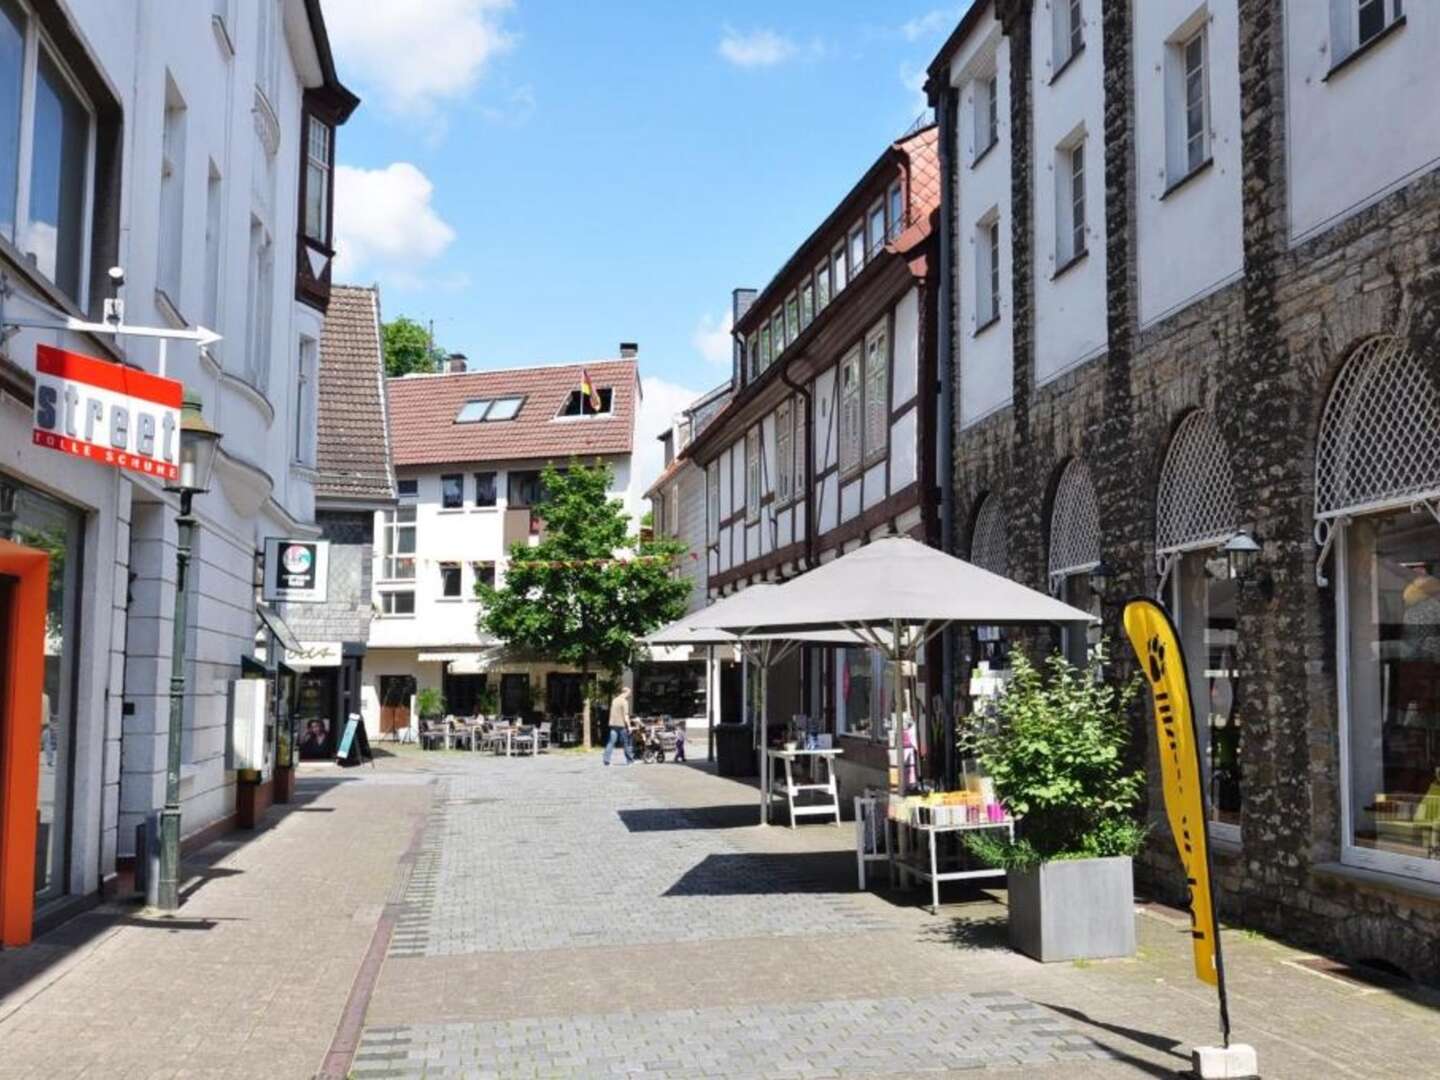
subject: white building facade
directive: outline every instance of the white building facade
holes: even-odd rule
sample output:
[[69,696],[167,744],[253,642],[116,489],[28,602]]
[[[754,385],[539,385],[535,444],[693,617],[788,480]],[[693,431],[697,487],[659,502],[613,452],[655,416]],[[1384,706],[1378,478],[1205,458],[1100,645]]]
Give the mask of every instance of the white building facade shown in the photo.
[[[126,323],[180,329],[204,324],[223,336],[206,354],[187,342],[168,346],[164,372],[202,397],[205,417],[224,437],[211,491],[194,500],[199,524],[192,568],[181,798],[183,833],[192,841],[234,821],[238,786],[228,746],[228,686],[257,648],[256,557],[267,536],[313,536],[314,365],[328,291],[335,131],[359,102],[338,81],[318,3],[312,0],[75,2],[63,5],[6,0],[0,4],[0,158],[0,256],[6,319],[98,319],[115,286],[106,272],[123,266]],[[0,494],[8,539],[50,550],[54,582],[47,659],[35,911],[42,922],[95,894],[132,852],[135,826],[164,802],[177,504],[155,481],[30,445],[36,346],[47,344],[156,373],[162,362],[155,339],[25,328],[4,340]]]

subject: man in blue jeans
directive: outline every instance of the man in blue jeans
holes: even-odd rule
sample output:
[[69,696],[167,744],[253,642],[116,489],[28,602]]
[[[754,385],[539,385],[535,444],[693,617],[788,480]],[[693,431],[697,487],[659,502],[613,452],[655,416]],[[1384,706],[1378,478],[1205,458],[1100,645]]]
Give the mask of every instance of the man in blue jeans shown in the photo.
[[609,739],[602,756],[603,764],[607,766],[611,764],[612,753],[617,743],[622,745],[627,765],[633,763],[632,745],[630,731],[630,689],[623,686],[611,701],[609,711]]

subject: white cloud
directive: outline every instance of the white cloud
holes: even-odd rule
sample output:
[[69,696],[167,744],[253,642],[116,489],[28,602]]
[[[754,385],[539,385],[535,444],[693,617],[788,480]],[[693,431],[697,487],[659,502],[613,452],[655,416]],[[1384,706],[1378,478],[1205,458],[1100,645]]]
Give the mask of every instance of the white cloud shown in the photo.
[[902,63],[899,72],[899,79],[909,93],[909,114],[912,118],[929,112],[930,106],[924,87],[927,80],[927,71],[923,68],[911,69],[908,64]]
[[795,43],[770,29],[756,29],[746,33],[726,27],[718,49],[719,55],[733,65],[744,68],[770,67],[780,64],[796,55],[799,50]]
[[900,33],[907,41],[914,42],[937,36],[943,31],[948,33],[959,21],[962,10],[954,8],[944,8],[930,11],[907,21],[900,26]]
[[378,94],[382,104],[397,113],[428,115],[444,100],[464,97],[475,85],[488,62],[515,46],[516,36],[503,23],[513,6],[513,0],[424,0],[423,14],[414,0],[325,0],[325,16],[341,75]]
[[374,170],[338,165],[335,180],[336,280],[381,280],[405,288],[416,288],[427,265],[444,253],[455,238],[455,231],[440,217],[431,204],[434,186],[420,169],[405,161]]
[[657,438],[672,426],[675,416],[700,397],[701,393],[653,376],[642,378],[642,399],[636,419],[635,443],[632,459],[632,475],[635,480],[635,491],[638,498],[657,479],[664,466],[663,447]]
[[727,313],[723,319],[716,318],[707,313],[702,315],[692,335],[692,343],[697,351],[710,363],[719,367],[729,368],[733,361],[733,340],[731,333],[733,322],[733,313]]

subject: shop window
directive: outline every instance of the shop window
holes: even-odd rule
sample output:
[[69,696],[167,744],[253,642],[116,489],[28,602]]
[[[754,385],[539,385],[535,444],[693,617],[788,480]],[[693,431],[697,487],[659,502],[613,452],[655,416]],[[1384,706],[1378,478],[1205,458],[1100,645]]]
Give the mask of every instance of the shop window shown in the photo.
[[1335,548],[1339,657],[1344,828],[1341,859],[1356,865],[1440,882],[1440,384],[1433,358],[1417,356],[1397,337],[1379,337],[1364,344],[1343,368],[1324,411],[1316,454],[1316,516],[1323,549]]
[[842,734],[871,737],[876,729],[875,719],[878,713],[876,700],[878,686],[882,680],[877,678],[875,656],[871,650],[863,648],[838,649],[837,682],[837,729]]
[[44,679],[39,722],[41,755],[40,759],[35,868],[35,898],[42,903],[66,894],[64,871],[70,831],[69,805],[73,778],[71,766],[75,736],[75,704],[72,696],[73,674],[80,647],[78,600],[85,521],[82,513],[5,478],[0,478],[0,538],[46,552],[50,559],[44,654]]
[[[1073,606],[1099,615],[1099,600],[1092,587],[1090,575],[1100,564],[1100,530],[1098,506],[1088,468],[1080,459],[1071,459],[1065,466],[1057,485],[1051,519],[1048,573],[1052,591]],[[1080,659],[1080,643],[1069,639],[1067,630],[1063,650],[1074,662]],[[1100,630],[1097,625],[1087,631],[1086,649],[1092,650],[1098,645]]]

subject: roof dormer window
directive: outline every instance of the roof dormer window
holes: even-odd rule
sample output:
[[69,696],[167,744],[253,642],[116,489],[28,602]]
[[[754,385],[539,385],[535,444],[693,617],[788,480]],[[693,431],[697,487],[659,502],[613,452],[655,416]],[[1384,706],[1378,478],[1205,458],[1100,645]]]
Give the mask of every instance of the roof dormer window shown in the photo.
[[[587,417],[607,415],[612,413],[613,391],[608,387],[600,387],[595,389],[593,396],[584,394],[579,390],[572,390],[569,395],[557,418]],[[599,409],[595,408],[594,397],[599,399]]]
[[523,403],[523,397],[507,397],[496,399],[481,399],[469,400],[462,405],[455,419],[455,423],[473,423],[502,421],[514,419],[518,414]]

